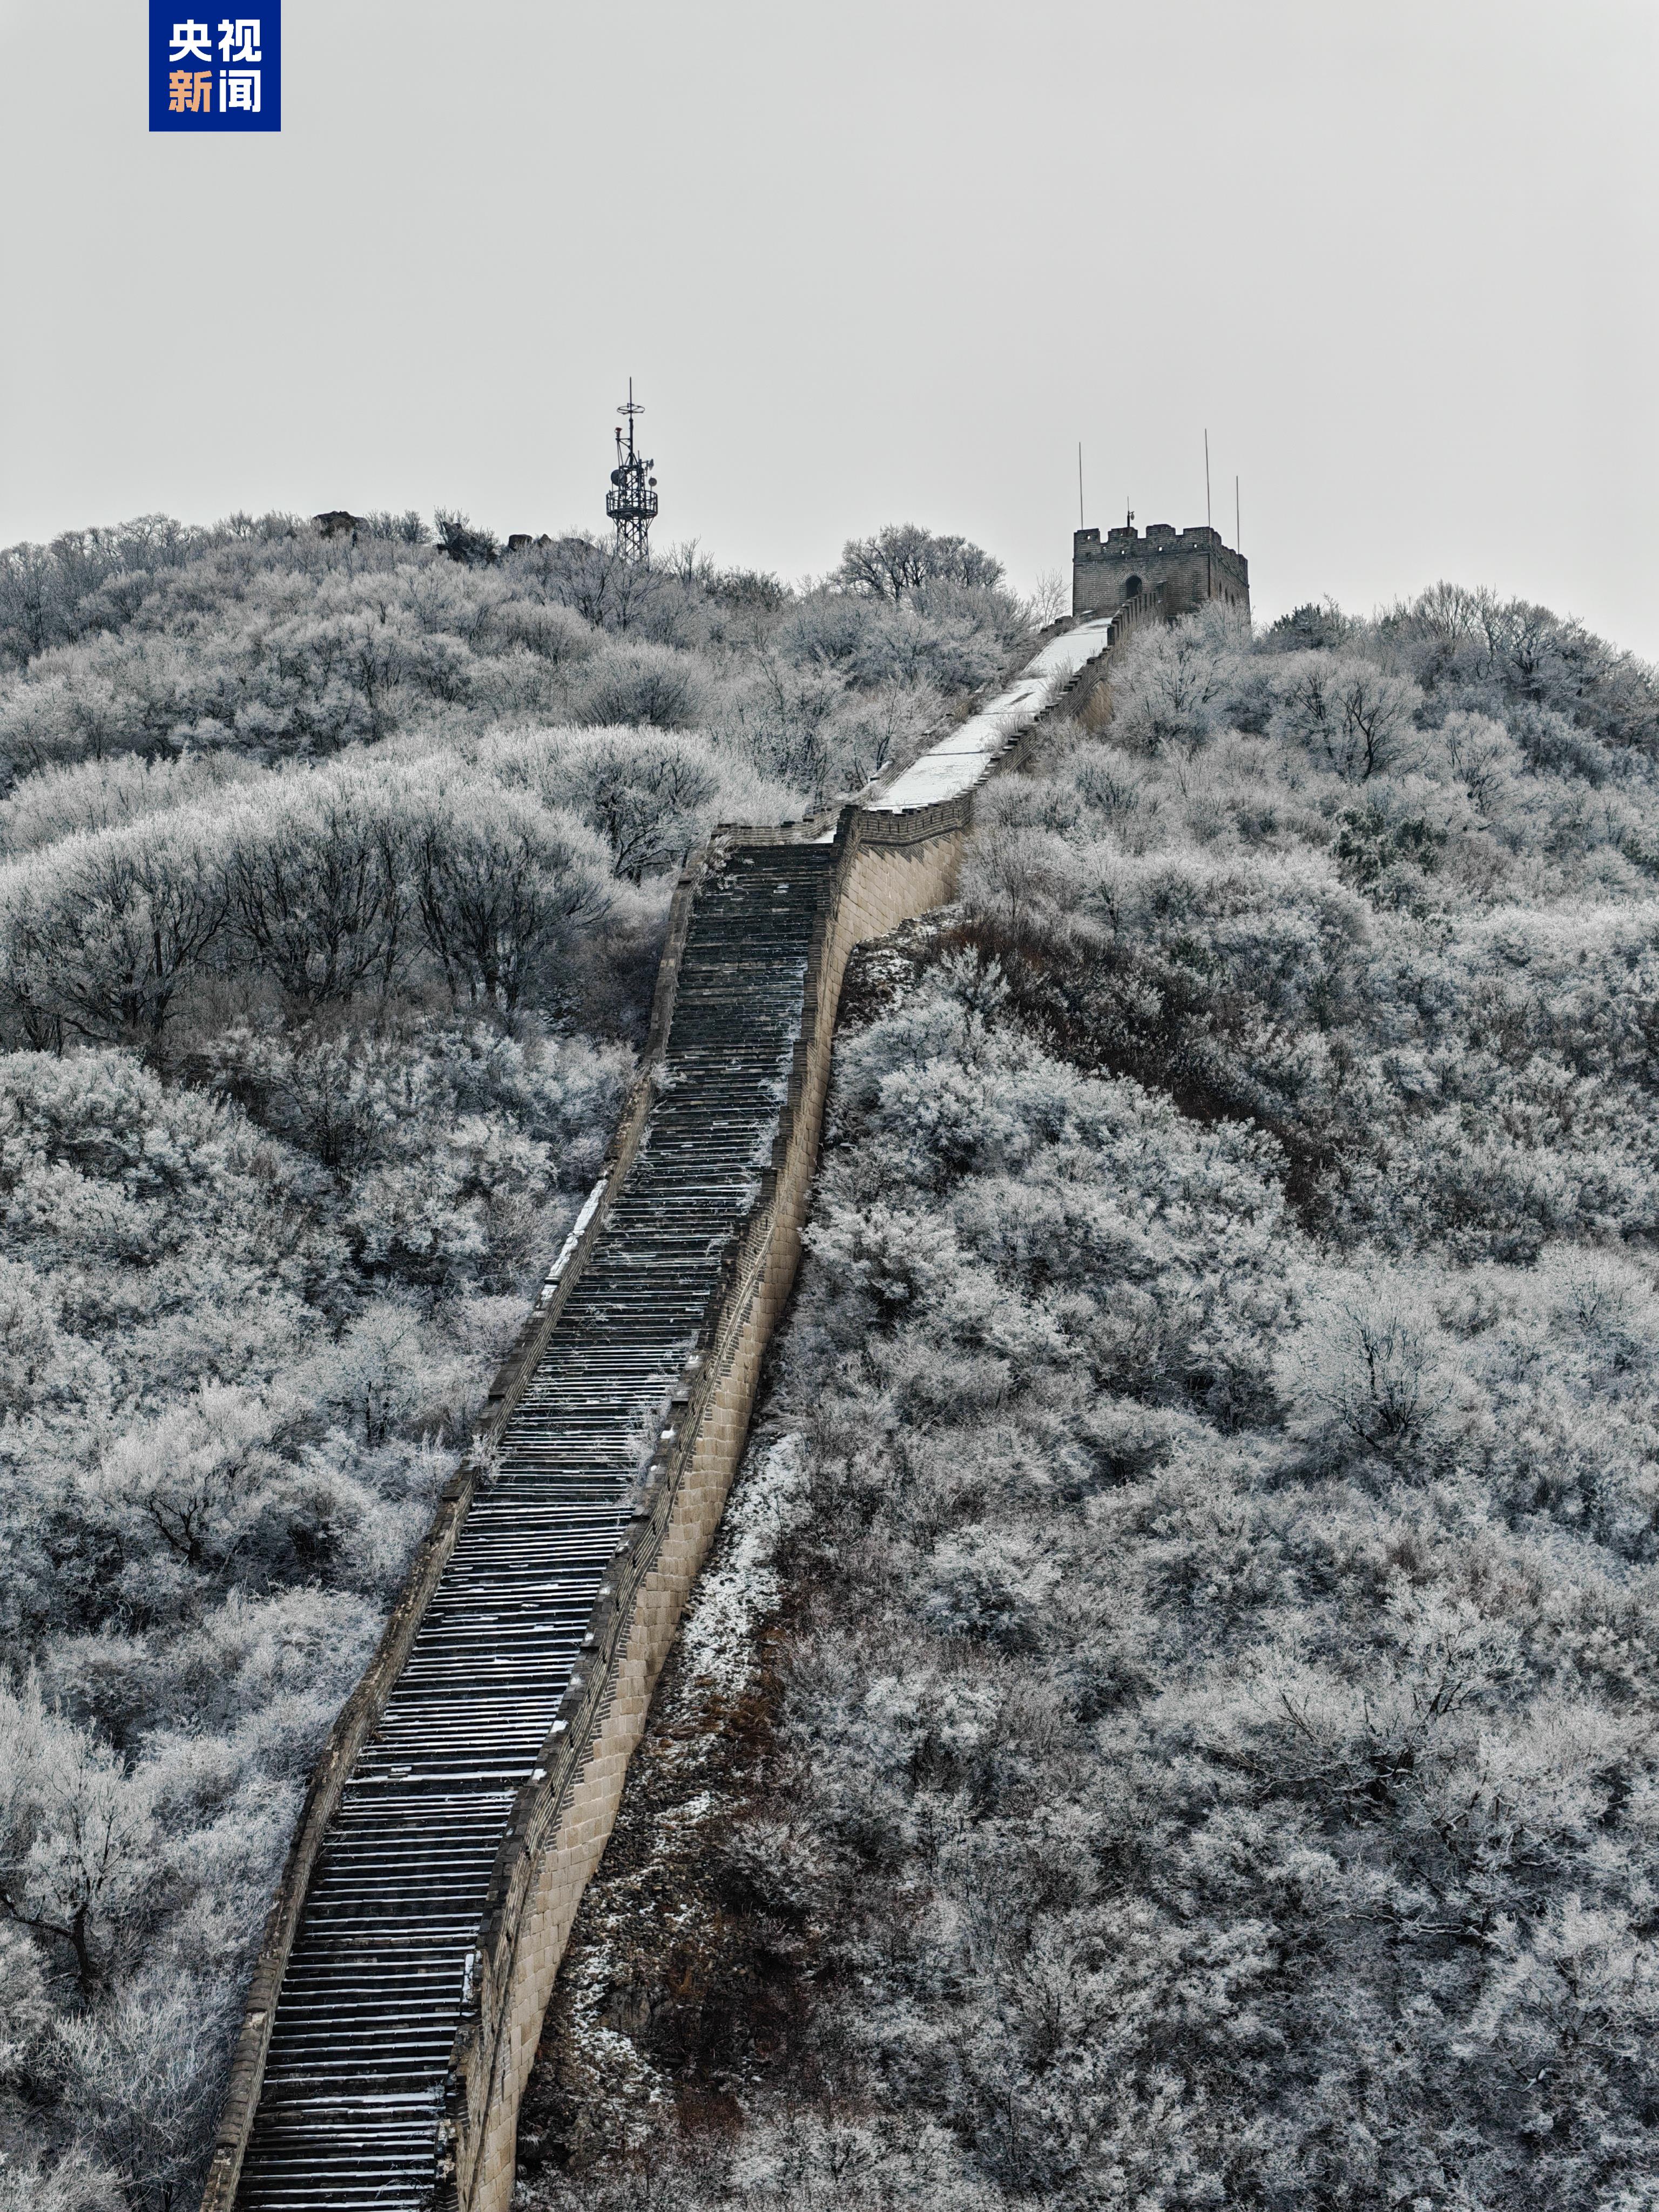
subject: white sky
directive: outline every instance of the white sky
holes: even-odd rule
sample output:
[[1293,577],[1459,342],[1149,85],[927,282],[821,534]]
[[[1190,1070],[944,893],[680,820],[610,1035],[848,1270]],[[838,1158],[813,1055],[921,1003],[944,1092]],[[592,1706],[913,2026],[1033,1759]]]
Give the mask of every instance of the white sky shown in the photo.
[[1534,596],[1659,658],[1652,511],[1658,491],[1659,7],[1641,0],[641,0],[629,9],[549,0],[286,0],[283,132],[198,139],[147,134],[143,0],[0,0],[0,544],[157,508],[204,520],[234,509],[458,506],[498,532],[601,524],[614,408],[633,372],[661,483],[659,542],[695,537],[721,562],[822,573],[848,537],[902,519],[969,533],[1006,559],[1018,584],[1069,562],[1080,437],[1090,522],[1203,520],[1202,430],[1210,429],[1217,520],[1231,541],[1236,471],[1258,617],[1328,592],[1359,611],[1445,576]]

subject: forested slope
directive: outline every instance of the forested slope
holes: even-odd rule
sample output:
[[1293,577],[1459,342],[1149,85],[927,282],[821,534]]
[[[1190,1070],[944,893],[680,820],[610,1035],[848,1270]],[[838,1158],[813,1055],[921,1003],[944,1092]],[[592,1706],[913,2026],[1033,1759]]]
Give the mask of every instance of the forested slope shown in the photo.
[[1654,1865],[1659,1754],[1659,723],[1652,673],[1541,611],[1443,587],[1371,624],[1311,608],[1252,641],[1213,614],[1139,641],[1103,701],[1028,771],[988,789],[960,906],[878,949],[850,981],[807,1261],[752,1450],[569,1951],[520,2134],[528,2202],[548,2207],[1450,2207],[1634,2212],[1659,2201]]
[[372,518],[342,538],[283,516],[197,531],[155,520],[0,553],[0,2205],[181,2204],[196,2186],[250,1959],[310,1764],[365,1658],[490,1373],[598,1169],[641,1032],[678,860],[716,820],[795,817],[900,756],[1029,645],[1030,619],[976,548],[903,530],[854,547],[827,582],[798,591],[686,555],[639,570],[580,537],[506,556],[460,518],[441,515],[435,544],[414,518]]

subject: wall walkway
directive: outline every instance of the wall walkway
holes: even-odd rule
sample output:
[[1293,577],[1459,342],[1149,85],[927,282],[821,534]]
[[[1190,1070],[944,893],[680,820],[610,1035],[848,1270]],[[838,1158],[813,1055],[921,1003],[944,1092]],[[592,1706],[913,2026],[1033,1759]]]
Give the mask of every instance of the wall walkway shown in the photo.
[[576,1904],[605,1845],[656,1679],[741,1455],[765,1343],[792,1285],[816,1157],[841,981],[852,949],[951,896],[978,782],[1018,757],[1039,717],[1130,625],[1103,621],[1071,628],[1048,643],[1018,683],[858,806],[787,830],[726,830],[686,866],[676,893],[642,1072],[597,1186],[495,1386],[472,1450],[449,1485],[370,1668],[337,1721],[313,1780],[255,1969],[204,2200],[204,2212],[291,2212],[319,2207],[507,2212],[518,2107]]

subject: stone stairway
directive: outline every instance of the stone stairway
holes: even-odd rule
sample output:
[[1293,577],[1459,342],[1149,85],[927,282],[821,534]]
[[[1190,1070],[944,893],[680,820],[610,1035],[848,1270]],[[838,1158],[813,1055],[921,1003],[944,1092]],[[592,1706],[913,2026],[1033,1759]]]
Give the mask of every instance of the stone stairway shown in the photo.
[[375,1652],[319,1758],[255,1962],[204,2194],[202,2212],[264,2206],[510,2212],[518,2106],[574,1912],[609,1833],[656,1677],[740,1462],[767,1340],[787,1300],[810,1197],[842,976],[852,948],[951,898],[979,783],[1018,761],[1036,719],[1129,634],[1139,604],[1056,633],[1017,679],[908,768],[878,780],[855,805],[799,824],[723,831],[681,880],[653,1013],[651,1079],[629,1098],[606,1171],[498,1380],[477,1443],[445,1490]]
[[492,1479],[478,1491],[378,1723],[358,1754],[327,1830],[285,1968],[234,2203],[252,2212],[291,2208],[428,2208],[441,2200],[440,2126],[451,2055],[466,2001],[489,1882],[518,1791],[530,1778],[582,1657],[583,1638],[684,1364],[708,1317],[766,1168],[801,1020],[810,949],[836,865],[830,843],[739,846],[703,878],[691,913],[657,1091],[642,1145],[593,1242],[530,1379],[503,1431]]

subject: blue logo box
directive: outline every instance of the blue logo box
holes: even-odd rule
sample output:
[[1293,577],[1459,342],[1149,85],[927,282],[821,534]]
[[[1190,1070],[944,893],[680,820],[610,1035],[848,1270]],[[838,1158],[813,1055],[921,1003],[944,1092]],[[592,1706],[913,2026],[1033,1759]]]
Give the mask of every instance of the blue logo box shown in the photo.
[[223,15],[200,7],[194,13],[176,0],[149,0],[149,131],[279,131],[281,128],[281,0],[255,0],[251,12]]

